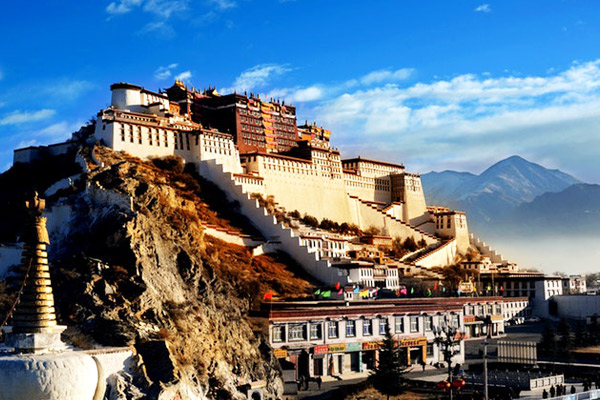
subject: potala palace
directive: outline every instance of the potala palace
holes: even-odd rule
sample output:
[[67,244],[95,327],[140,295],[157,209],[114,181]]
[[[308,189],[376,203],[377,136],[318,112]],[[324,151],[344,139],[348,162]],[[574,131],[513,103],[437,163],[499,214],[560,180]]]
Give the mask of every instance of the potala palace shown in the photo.
[[[515,277],[517,266],[508,262],[470,233],[465,213],[439,206],[427,205],[419,174],[406,171],[403,164],[378,161],[361,157],[346,159],[330,143],[331,132],[314,124],[297,125],[295,106],[271,99],[263,99],[252,93],[220,95],[216,89],[198,90],[188,88],[183,82],[177,81],[172,87],[157,93],[125,82],[111,85],[112,97],[110,106],[100,111],[95,126],[95,139],[112,149],[145,159],[176,155],[197,166],[199,174],[215,183],[239,206],[241,211],[263,235],[263,240],[254,240],[229,232],[221,232],[208,226],[207,232],[227,241],[253,247],[255,253],[279,250],[288,253],[311,275],[327,285],[339,284],[357,288],[383,288],[398,290],[402,277],[440,278],[439,268],[462,261],[461,267],[466,271],[479,273],[482,279],[491,274],[491,285],[479,281],[479,287],[490,294],[506,294],[516,289],[511,282],[493,278],[494,273]],[[32,147],[15,150],[14,162],[29,162],[44,152],[59,152],[70,145],[66,143],[44,147]],[[320,229],[302,222],[301,215],[357,227],[360,234]],[[410,237],[419,247],[401,256],[389,255],[394,240],[404,241]],[[479,255],[475,261],[457,257],[474,251]],[[267,210],[264,199],[271,199],[271,209]],[[516,290],[513,296],[526,295]]]

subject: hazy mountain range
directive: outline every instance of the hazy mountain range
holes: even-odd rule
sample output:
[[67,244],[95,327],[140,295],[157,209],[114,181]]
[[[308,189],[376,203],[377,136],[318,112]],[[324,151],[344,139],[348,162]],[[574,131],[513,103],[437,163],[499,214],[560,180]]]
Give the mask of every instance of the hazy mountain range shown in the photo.
[[494,164],[479,175],[466,172],[448,171],[427,173],[421,176],[428,204],[443,205],[468,212],[469,224],[480,233],[496,232],[500,230],[511,232],[538,233],[551,230],[562,232],[600,232],[600,185],[586,184],[574,177],[558,170],[551,170],[517,156],[512,156]]

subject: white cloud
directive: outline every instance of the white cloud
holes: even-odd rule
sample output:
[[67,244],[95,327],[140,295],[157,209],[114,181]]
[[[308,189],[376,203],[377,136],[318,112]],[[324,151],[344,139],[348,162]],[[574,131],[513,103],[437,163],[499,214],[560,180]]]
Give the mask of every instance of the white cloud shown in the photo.
[[402,81],[410,78],[414,74],[415,70],[411,68],[404,68],[394,71],[386,70],[382,70],[374,71],[360,78],[360,82],[364,85],[370,85],[375,83],[386,82],[393,82]]
[[236,2],[232,0],[210,0],[210,3],[214,4],[218,9],[223,10],[224,10],[238,6]]
[[188,81],[191,79],[192,75],[191,71],[187,70],[189,71],[185,71],[175,76],[176,81],[177,80],[184,81]]
[[183,12],[188,10],[188,0],[146,0],[143,7],[144,11],[149,12],[161,17],[165,18],[169,18],[172,14],[177,13]]
[[240,74],[235,80],[231,88],[225,88],[221,90],[224,92],[230,92],[234,90],[243,91],[249,91],[257,89],[264,89],[271,78],[282,75],[291,70],[285,66],[276,64],[260,64],[249,69]]
[[[600,122],[600,60],[572,65],[566,70],[556,72],[551,75],[523,77],[513,73],[498,77],[488,75],[463,74],[450,79],[415,83],[407,87],[392,83],[361,86],[362,78],[356,78],[356,84],[345,89],[319,86],[323,98],[305,110],[309,119],[318,121],[333,130],[332,141],[348,155],[369,154],[393,161],[403,161],[416,170],[454,168],[458,165],[469,166],[487,166],[505,156],[518,153],[536,158],[553,159],[553,164],[572,171],[584,179],[600,181],[600,161],[591,153],[600,146],[597,127]],[[386,74],[367,74],[375,79]],[[572,165],[581,165],[580,170],[574,170]]]
[[18,110],[6,115],[0,119],[0,125],[15,125],[37,121],[49,118],[55,114],[55,110],[49,109],[42,109],[42,110],[31,112],[23,112]]
[[480,12],[487,13],[491,12],[491,8],[489,4],[481,4],[474,9],[475,12]]
[[42,86],[39,90],[49,96],[62,99],[74,100],[78,98],[86,92],[93,89],[94,85],[90,82],[83,80],[73,80],[64,79],[51,83]]
[[154,77],[158,80],[164,80],[170,78],[172,75],[172,70],[176,68],[177,68],[178,64],[177,63],[173,63],[166,66],[162,66],[158,67],[154,74]]
[[106,7],[105,11],[112,15],[118,15],[125,14],[133,10],[133,8],[138,7],[142,2],[142,0],[121,0],[117,2],[112,2]]
[[113,16],[126,14],[137,8],[141,8],[144,11],[165,19],[168,19],[172,14],[187,11],[188,9],[189,0],[121,0],[112,2],[106,7],[105,11],[109,14]]

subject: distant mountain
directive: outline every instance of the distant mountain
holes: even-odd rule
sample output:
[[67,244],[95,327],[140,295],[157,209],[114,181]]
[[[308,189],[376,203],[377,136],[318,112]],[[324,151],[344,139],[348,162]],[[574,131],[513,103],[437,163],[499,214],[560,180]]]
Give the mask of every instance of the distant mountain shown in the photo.
[[446,171],[440,173],[434,172],[422,175],[422,181],[428,204],[445,205],[468,212],[471,225],[479,227],[486,227],[491,222],[505,221],[516,207],[524,203],[531,202],[538,196],[551,192],[560,192],[572,185],[582,183],[577,179],[558,170],[551,170],[517,156],[512,156],[496,163],[479,175],[462,172]]
[[600,230],[600,185],[592,184],[575,184],[558,193],[546,193],[537,197],[531,202],[522,204],[513,211],[506,221],[509,225],[522,231],[536,231],[545,230],[559,233],[579,231],[587,232]]

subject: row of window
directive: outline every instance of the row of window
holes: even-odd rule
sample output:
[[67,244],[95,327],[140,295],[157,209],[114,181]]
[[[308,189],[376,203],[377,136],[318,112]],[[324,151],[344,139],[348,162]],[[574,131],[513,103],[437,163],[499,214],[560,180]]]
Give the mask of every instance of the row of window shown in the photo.
[[[328,339],[336,339],[341,338],[342,321],[327,321],[325,322],[319,322],[273,325],[272,330],[272,342],[282,342],[286,341],[286,327],[287,329],[287,341],[323,340],[323,326],[325,325]],[[378,326],[377,330],[380,335],[385,335],[389,322],[389,318],[379,318],[375,319],[345,319],[345,333],[344,337],[349,338],[356,337],[360,328],[363,336],[372,336],[374,333],[374,322],[378,320]],[[394,326],[390,328],[393,333],[399,334],[420,332],[420,323],[426,333],[433,330],[434,316],[409,316],[409,322],[408,331],[406,331],[404,316],[393,317]],[[459,316],[455,314],[450,315],[451,323],[455,326],[459,326]]]

